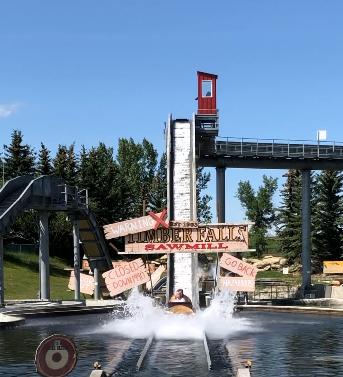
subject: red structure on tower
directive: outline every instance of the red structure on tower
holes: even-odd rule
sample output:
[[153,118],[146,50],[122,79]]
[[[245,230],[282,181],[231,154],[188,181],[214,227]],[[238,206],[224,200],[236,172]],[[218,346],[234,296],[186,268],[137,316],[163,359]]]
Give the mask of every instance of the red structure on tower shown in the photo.
[[197,71],[198,81],[198,96],[196,99],[198,102],[197,114],[195,114],[195,134],[197,141],[198,148],[208,151],[209,153],[213,150],[215,143],[215,137],[217,137],[219,132],[219,119],[217,105],[216,91],[217,87],[216,83],[218,76],[214,74]]
[[198,77],[198,114],[208,114],[215,115],[217,114],[216,99],[216,81],[218,76],[213,74],[206,73],[198,71],[197,73]]

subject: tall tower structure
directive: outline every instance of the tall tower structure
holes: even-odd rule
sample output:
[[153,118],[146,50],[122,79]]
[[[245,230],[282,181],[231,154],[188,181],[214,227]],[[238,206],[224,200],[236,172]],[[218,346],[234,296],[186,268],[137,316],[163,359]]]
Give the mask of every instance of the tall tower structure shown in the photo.
[[[171,221],[190,220],[197,220],[196,197],[196,168],[197,148],[214,148],[215,138],[218,134],[218,111],[216,107],[216,75],[198,72],[198,107],[197,114],[193,114],[192,119],[173,119],[170,113],[165,132],[168,173],[168,216]],[[199,308],[198,269],[198,253],[176,253],[168,255],[167,300],[171,297],[175,290],[181,288],[187,296],[191,297],[195,308]]]

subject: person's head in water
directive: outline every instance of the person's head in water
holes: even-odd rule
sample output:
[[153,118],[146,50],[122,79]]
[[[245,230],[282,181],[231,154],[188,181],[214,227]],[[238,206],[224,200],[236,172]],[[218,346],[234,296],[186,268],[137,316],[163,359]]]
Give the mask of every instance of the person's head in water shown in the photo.
[[183,298],[184,294],[183,295],[183,291],[182,289],[178,289],[175,293],[175,295],[174,293],[175,298],[179,300]]

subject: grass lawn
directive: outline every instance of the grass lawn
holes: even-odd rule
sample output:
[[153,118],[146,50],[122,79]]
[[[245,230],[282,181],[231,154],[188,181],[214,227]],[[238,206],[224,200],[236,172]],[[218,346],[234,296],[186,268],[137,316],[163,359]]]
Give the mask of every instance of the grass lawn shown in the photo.
[[[37,255],[24,253],[12,252],[4,252],[4,276],[5,300],[26,299],[37,299],[37,294],[39,290],[39,259]],[[61,259],[52,257],[50,260],[50,287],[51,299],[74,299],[74,291],[68,291],[68,285],[70,274],[70,272],[63,269],[72,267]],[[90,296],[81,294],[81,298],[89,298]]]

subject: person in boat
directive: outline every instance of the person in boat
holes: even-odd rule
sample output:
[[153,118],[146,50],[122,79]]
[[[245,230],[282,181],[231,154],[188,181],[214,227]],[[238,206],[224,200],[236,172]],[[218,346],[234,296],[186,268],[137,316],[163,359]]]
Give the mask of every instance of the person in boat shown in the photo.
[[170,299],[169,302],[190,302],[191,304],[191,300],[188,296],[184,295],[183,291],[182,289],[178,289]]

